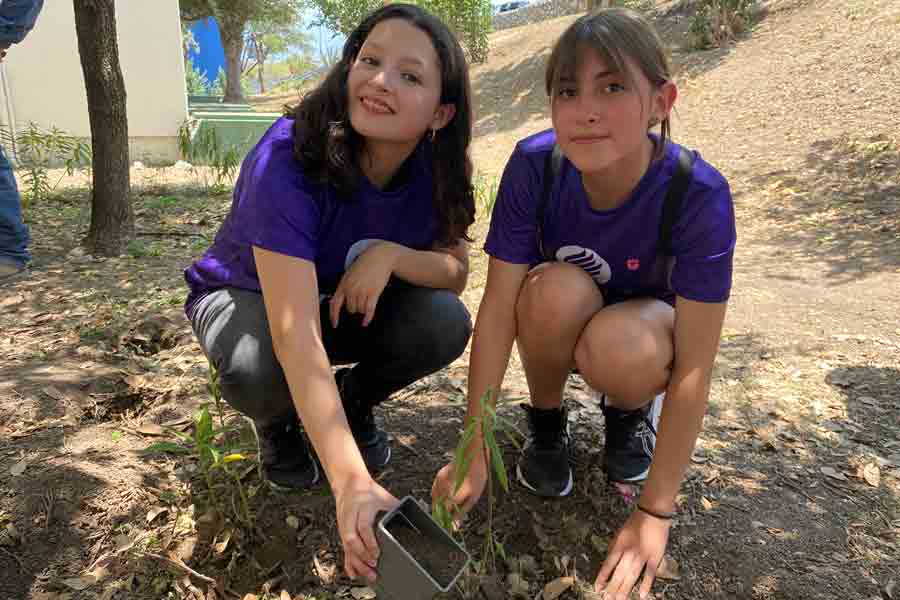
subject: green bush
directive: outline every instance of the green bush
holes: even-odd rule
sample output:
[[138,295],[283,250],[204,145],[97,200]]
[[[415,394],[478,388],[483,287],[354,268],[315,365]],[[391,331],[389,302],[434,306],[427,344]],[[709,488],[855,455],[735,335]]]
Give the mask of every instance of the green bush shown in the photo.
[[690,27],[691,45],[696,49],[706,49],[719,46],[735,38],[749,29],[756,17],[758,10],[758,0],[698,0],[696,14],[691,18]]
[[[409,0],[431,12],[444,21],[458,36],[470,61],[477,63],[485,62],[488,54],[488,35],[492,28],[490,0]],[[320,10],[323,16],[322,21],[332,29],[347,34],[355,28],[369,12],[383,5],[382,0],[313,0],[313,4]]]
[[19,167],[24,169],[22,200],[26,207],[30,202],[47,199],[59,184],[63,176],[58,177],[55,182],[50,179],[49,169],[55,165],[62,164],[65,168],[65,175],[72,175],[78,168],[91,166],[91,147],[89,143],[66,133],[54,126],[49,130],[44,130],[31,122],[28,127],[14,135],[4,127],[0,132],[5,146],[16,146]]
[[[193,172],[207,189],[216,192],[220,192],[224,190],[227,183],[233,180],[237,173],[242,159],[240,149],[232,145],[226,145],[213,127],[202,127],[194,134],[194,129],[197,125],[197,121],[187,120],[180,127],[178,132],[179,150],[184,159],[191,163]],[[211,174],[204,170],[198,165],[208,165],[211,169]]]
[[210,84],[205,74],[200,72],[189,60],[186,64],[185,77],[185,81],[187,93],[193,95],[206,95],[210,93]]

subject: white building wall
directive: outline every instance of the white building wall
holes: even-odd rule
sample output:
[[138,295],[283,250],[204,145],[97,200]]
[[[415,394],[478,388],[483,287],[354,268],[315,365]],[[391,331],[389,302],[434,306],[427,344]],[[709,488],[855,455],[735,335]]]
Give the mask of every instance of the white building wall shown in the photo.
[[[120,63],[126,87],[131,159],[152,163],[177,161],[177,130],[187,115],[178,0],[116,0],[116,10]],[[44,7],[33,30],[23,42],[10,48],[4,64],[15,126],[20,129],[32,121],[44,129],[54,126],[79,137],[90,137],[90,128],[84,83],[77,44],[72,0],[45,0]],[[6,124],[9,119],[7,104],[4,98],[0,106],[0,121]]]

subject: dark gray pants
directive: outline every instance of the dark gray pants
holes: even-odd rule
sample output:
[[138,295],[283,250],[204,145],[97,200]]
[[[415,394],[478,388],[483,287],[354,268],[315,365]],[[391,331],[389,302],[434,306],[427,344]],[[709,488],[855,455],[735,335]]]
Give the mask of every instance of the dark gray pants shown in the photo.
[[[387,399],[389,395],[446,366],[462,354],[468,342],[472,329],[470,315],[460,299],[450,291],[418,287],[392,279],[379,300],[373,320],[368,327],[362,327],[362,316],[343,311],[336,329],[331,326],[327,299],[321,302],[320,313],[323,342],[330,361],[335,365],[356,363],[344,380],[344,394],[353,400],[376,405]],[[263,426],[297,417],[282,367],[275,355],[262,296],[255,292],[233,288],[223,288],[210,293],[196,303],[189,318],[202,348],[219,373],[222,397],[233,407]]]

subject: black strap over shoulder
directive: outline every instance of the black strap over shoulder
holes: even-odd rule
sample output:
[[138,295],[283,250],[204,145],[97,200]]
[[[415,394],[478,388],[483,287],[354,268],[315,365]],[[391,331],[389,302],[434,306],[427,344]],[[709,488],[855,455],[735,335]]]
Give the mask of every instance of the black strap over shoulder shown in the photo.
[[683,201],[692,180],[692,171],[694,158],[693,153],[683,148],[680,148],[677,164],[664,201],[662,217],[660,224],[658,253],[667,256],[673,256],[672,241],[672,231]]
[[[691,183],[694,158],[693,152],[680,148],[676,167],[664,201],[662,217],[660,224],[658,253],[663,255],[672,256],[672,229],[679,213],[684,198]],[[562,151],[555,143],[552,152],[548,153],[545,162],[542,192],[537,208],[537,240],[542,260],[553,260],[546,254],[543,244],[543,227],[546,208],[550,201],[553,185],[560,172],[563,158]]]
[[554,182],[557,178],[561,169],[563,159],[563,155],[558,144],[554,144],[552,152],[548,153],[545,161],[542,192],[537,208],[537,239],[540,252],[542,259],[551,260],[545,253],[543,245],[543,227],[546,208],[550,201]]

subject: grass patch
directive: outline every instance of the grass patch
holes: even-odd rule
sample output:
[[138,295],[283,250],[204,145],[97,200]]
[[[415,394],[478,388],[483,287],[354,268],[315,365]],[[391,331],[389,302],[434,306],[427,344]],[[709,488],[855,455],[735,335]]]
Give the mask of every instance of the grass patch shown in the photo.
[[159,242],[153,242],[147,243],[139,239],[134,239],[129,242],[126,251],[131,257],[136,259],[148,257],[159,257],[163,256],[165,249],[163,245]]
[[496,175],[487,175],[483,173],[477,173],[473,182],[475,190],[476,211],[489,217],[493,211],[497,196],[500,181],[500,177]]

